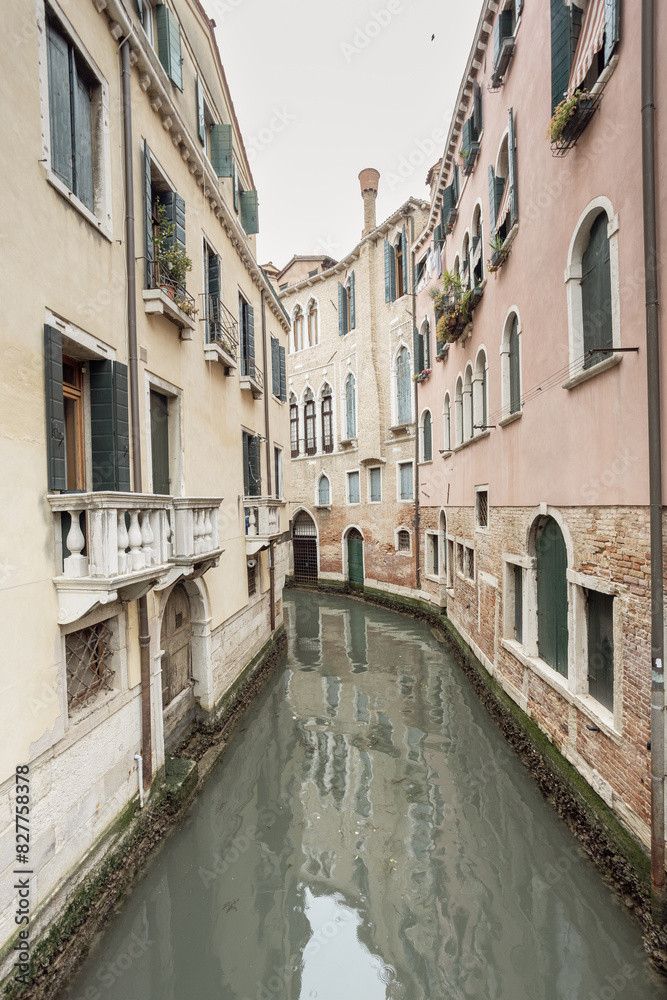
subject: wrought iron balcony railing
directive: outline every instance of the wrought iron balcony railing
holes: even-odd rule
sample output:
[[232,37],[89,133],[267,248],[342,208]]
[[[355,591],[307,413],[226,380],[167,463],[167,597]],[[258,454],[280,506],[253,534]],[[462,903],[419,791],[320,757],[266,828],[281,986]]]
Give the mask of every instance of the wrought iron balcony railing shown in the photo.
[[202,293],[201,297],[202,307],[202,318],[206,323],[207,342],[218,344],[229,357],[236,360],[239,340],[238,327],[238,322],[230,310],[226,307],[219,294]]

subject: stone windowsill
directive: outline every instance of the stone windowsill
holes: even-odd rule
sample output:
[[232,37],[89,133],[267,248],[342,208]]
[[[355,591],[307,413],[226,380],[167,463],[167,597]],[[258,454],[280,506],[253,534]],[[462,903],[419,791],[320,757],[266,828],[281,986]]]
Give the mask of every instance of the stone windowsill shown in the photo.
[[604,359],[590,368],[580,370],[563,383],[562,387],[569,390],[608,370],[617,366],[622,360],[622,354],[615,354],[610,357]]
[[236,359],[223,348],[219,343],[213,342],[209,343],[205,343],[203,347],[204,351],[204,357],[206,361],[218,361],[224,366],[226,370],[225,374],[232,375],[236,370],[237,366]]
[[490,434],[490,430],[486,430],[477,434],[473,437],[456,446],[451,450],[454,452],[458,452],[467,447],[484,438],[488,437]]
[[68,202],[72,207],[90,223],[92,227],[110,242],[113,242],[113,236],[110,223],[110,219],[105,223],[94,214],[57,176],[50,168],[47,168],[46,174],[47,180]]
[[192,340],[195,327],[195,320],[180,309],[172,299],[160,288],[153,289],[144,289],[142,293],[144,301],[145,312],[149,315],[153,314],[162,315],[181,329],[181,340]]
[[522,416],[522,410],[518,411],[510,414],[502,419],[498,420],[498,426],[503,427],[507,426],[511,424],[517,420]]
[[345,449],[350,448],[356,447],[358,443],[358,439],[355,437],[349,438],[340,440],[339,443],[340,447]]
[[414,421],[407,422],[393,425],[388,428],[391,433],[396,434],[408,433],[414,429]]
[[531,670],[551,687],[569,703],[586,716],[607,736],[619,746],[622,742],[622,733],[615,728],[612,714],[587,694],[578,694],[570,690],[564,677],[538,657],[533,657],[526,654],[522,645],[515,640],[502,638],[501,643],[504,649],[511,653],[521,664]]
[[440,451],[440,454],[443,459],[447,459],[447,458],[451,457],[452,453],[451,449],[447,450]]
[[332,505],[330,504],[315,504],[313,509],[320,510],[324,510],[331,511],[332,509]]

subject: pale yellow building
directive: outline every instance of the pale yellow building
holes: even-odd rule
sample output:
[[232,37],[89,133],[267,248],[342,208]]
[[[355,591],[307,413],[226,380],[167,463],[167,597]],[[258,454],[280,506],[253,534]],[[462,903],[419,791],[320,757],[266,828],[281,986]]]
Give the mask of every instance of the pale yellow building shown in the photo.
[[[5,10],[1,65],[4,219],[0,248],[5,289],[2,330],[2,499],[4,514],[0,603],[3,629],[0,878],[9,887],[16,862],[15,770],[29,764],[31,905],[35,931],[46,923],[83,866],[94,858],[110,826],[138,792],[140,763],[146,792],[165,762],[165,754],[195,718],[214,717],[231,686],[280,629],[288,543],[283,450],[290,446],[285,366],[289,321],[256,257],[258,198],[210,22],[197,0],[152,1],[17,0]],[[0,946],[16,933],[14,892],[2,892]]]

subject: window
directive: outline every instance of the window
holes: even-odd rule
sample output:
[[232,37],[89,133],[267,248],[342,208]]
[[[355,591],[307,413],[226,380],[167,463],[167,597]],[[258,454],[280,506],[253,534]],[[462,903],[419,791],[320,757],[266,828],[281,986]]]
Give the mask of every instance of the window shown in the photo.
[[521,396],[520,343],[520,334],[519,319],[517,313],[512,311],[506,320],[501,351],[502,381],[503,413],[503,419],[521,412],[522,407]]
[[332,388],[326,383],[322,390],[321,412],[322,426],[322,450],[326,453],[332,453],[334,448],[333,429],[332,396]]
[[[599,79],[603,71],[610,63],[620,39],[620,0],[590,0],[585,14],[573,4],[569,6],[551,0],[551,95],[553,112],[566,96],[571,96],[576,89],[590,90]],[[604,20],[604,32],[595,31],[595,22],[599,18]]]
[[472,367],[468,365],[465,371],[463,387],[463,427],[465,440],[472,439],[474,432],[473,386],[472,381]]
[[351,372],[347,378],[345,386],[345,401],[346,423],[346,436],[349,441],[356,437],[356,401],[355,380],[354,376]]
[[256,575],[256,563],[255,559],[247,559],[247,576],[248,596],[251,597],[255,595],[257,590]]
[[475,492],[475,519],[476,527],[481,528],[488,528],[489,524],[488,488],[477,488]]
[[430,326],[427,318],[423,320],[419,331],[415,331],[414,344],[415,368],[415,373],[418,374],[425,370],[430,369],[431,364],[430,357]]
[[273,395],[281,401],[286,401],[286,375],[285,348],[280,343],[278,339],[272,336],[271,341],[272,391]]
[[338,283],[338,307],[339,335],[345,335],[355,328],[356,320],[355,279],[354,271],[351,271],[345,284]]
[[374,467],[369,469],[369,494],[370,502],[375,503],[381,502],[382,496],[382,472],[381,467]]
[[65,639],[68,709],[71,711],[84,705],[93,699],[100,691],[111,691],[114,672],[113,658],[114,636],[113,619],[70,633]]
[[145,280],[146,288],[161,288],[181,306],[186,300],[191,304],[187,307],[194,310],[194,299],[185,295],[185,271],[181,266],[178,272],[159,259],[164,253],[157,254],[155,238],[159,237],[164,252],[174,250],[173,257],[184,256],[186,241],[186,207],[183,198],[172,189],[169,182],[152,155],[148,144],[144,139],[143,156],[144,180],[143,186],[144,204],[144,236]]
[[396,547],[398,552],[410,552],[410,534],[408,530],[404,529],[399,529],[396,535],[397,541]]
[[514,52],[515,10],[515,0],[511,0],[510,4],[499,12],[494,25],[494,43],[493,74],[491,80],[491,86],[494,90],[501,86]]
[[261,497],[261,472],[260,437],[244,431],[242,436],[243,444],[244,495],[248,497]]
[[308,323],[308,346],[311,347],[317,345],[319,339],[318,336],[318,308],[315,301],[311,300],[308,306],[307,325]]
[[303,312],[300,306],[296,306],[293,316],[292,325],[292,330],[290,346],[290,353],[298,352],[304,348],[304,319]]
[[358,471],[347,472],[348,498],[348,504],[356,504],[360,503],[360,475]]
[[604,707],[613,713],[614,648],[613,625],[613,597],[593,590],[586,590],[588,638],[588,690],[590,695]]
[[514,620],[514,637],[517,642],[523,643],[523,568],[519,565],[513,565],[513,572]]
[[241,376],[246,376],[257,380],[258,374],[255,363],[254,318],[254,309],[245,299],[242,295],[239,295],[239,317],[241,352]]
[[318,487],[318,506],[329,506],[331,503],[331,490],[330,481],[326,475],[322,474],[319,480]]
[[426,410],[422,416],[421,433],[421,462],[431,462],[433,458],[432,427],[432,420],[430,411]]
[[428,575],[439,577],[439,539],[437,533],[426,533],[426,566]]
[[284,493],[283,460],[283,454],[282,449],[274,445],[274,466],[275,488],[275,497],[282,500]]
[[461,275],[462,283],[465,289],[469,289],[471,287],[470,250],[470,241],[469,234],[467,231],[464,236],[461,253],[461,262],[462,260]]
[[473,433],[482,433],[488,429],[487,382],[487,372],[486,355],[484,351],[480,350],[476,358],[472,389],[473,413]]
[[74,359],[62,357],[62,385],[64,414],[66,481],[68,490],[85,490],[83,394],[83,365]]
[[180,24],[175,14],[163,2],[156,6],[156,21],[159,59],[172,82],[182,91],[183,87]]
[[474,581],[475,575],[475,556],[474,549],[469,546],[464,546],[464,575],[469,581]]
[[52,173],[91,213],[101,214],[101,204],[95,205],[95,187],[101,188],[101,148],[102,140],[97,123],[102,121],[102,86],[64,29],[47,8],[46,35],[50,161]]
[[459,376],[456,383],[455,404],[456,445],[459,446],[463,443],[464,438],[463,421],[463,382],[461,376]]
[[449,392],[445,393],[443,408],[444,446],[444,451],[447,452],[451,451],[451,409]]
[[206,341],[210,343],[215,341],[219,342],[230,351],[234,350],[230,333],[230,324],[227,318],[222,304],[221,289],[220,258],[208,244],[204,242],[203,254],[204,272],[204,313],[206,321]]
[[385,288],[385,302],[391,302],[408,293],[408,256],[407,237],[404,225],[402,231],[392,245],[387,238],[384,242]]
[[462,576],[464,571],[464,548],[463,544],[456,542],[456,568],[458,573]]
[[536,528],[535,535],[537,590],[538,656],[550,666],[564,676],[568,676],[568,620],[567,551],[561,528],[552,516],[541,519]]
[[471,256],[472,284],[474,288],[479,287],[484,279],[484,250],[481,205],[477,203],[473,215],[472,229]]
[[595,219],[591,227],[588,244],[582,258],[582,275],[581,286],[583,325],[584,369],[601,362],[606,356],[601,349],[611,349],[613,345],[611,294],[610,250],[609,239],[607,234],[608,222],[607,215],[603,211]]
[[451,588],[454,584],[454,541],[448,538],[446,548],[447,554],[447,558],[446,562],[447,566],[447,586]]
[[140,20],[144,31],[150,44],[154,47],[154,21],[153,0],[141,0],[138,4]]
[[314,395],[312,389],[308,388],[304,395],[305,404],[304,409],[305,445],[307,455],[314,455],[317,449],[316,440],[316,415]]
[[410,423],[412,418],[412,406],[410,356],[408,349],[404,346],[398,351],[396,362],[396,391],[397,425]]
[[298,404],[295,396],[291,393],[290,398],[290,435],[291,457],[298,457],[299,453],[299,417]]
[[412,500],[414,495],[413,478],[413,462],[406,462],[398,464],[399,474],[399,494],[400,500]]
[[245,190],[240,192],[240,214],[242,227],[247,235],[257,234],[259,232],[258,217],[258,194],[256,190]]

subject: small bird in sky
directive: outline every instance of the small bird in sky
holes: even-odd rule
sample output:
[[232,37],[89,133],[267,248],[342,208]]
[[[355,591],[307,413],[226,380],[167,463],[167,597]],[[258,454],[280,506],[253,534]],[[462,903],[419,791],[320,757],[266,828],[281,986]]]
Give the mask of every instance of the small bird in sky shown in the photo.
[[431,39],[432,42],[435,38],[435,34],[432,34]]

